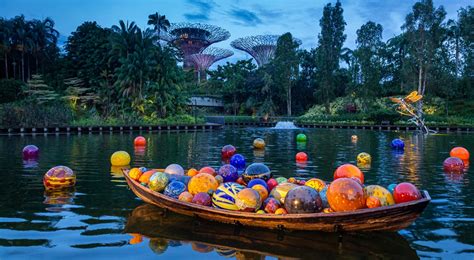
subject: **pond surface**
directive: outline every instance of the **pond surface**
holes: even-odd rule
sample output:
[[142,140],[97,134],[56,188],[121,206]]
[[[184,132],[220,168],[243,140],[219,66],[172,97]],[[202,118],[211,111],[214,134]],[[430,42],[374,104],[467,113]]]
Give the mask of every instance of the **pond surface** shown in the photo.
[[[142,133],[149,141],[145,150],[133,151],[133,139],[139,133],[79,135],[0,136],[0,163],[2,167],[0,187],[0,259],[51,258],[66,256],[70,258],[152,258],[158,255],[164,257],[206,259],[228,257],[244,257],[257,258],[262,255],[274,257],[373,258],[441,258],[474,259],[474,178],[472,169],[462,175],[444,174],[442,164],[452,147],[460,145],[474,151],[474,134],[441,134],[426,136],[404,132],[390,132],[318,129],[312,130],[276,130],[261,128],[231,128],[223,130],[200,132],[182,132]],[[366,183],[387,186],[392,183],[408,181],[429,192],[433,199],[423,214],[412,226],[398,233],[337,235],[305,232],[287,234],[222,225],[163,212],[142,202],[127,188],[123,175],[110,167],[109,156],[116,150],[127,150],[133,157],[132,165],[163,168],[172,163],[179,163],[185,167],[220,166],[220,148],[226,144],[232,144],[247,158],[247,162],[266,162],[276,176],[293,176],[316,177],[331,181],[335,166],[348,162],[354,163],[358,152],[369,152],[373,159],[371,169],[364,169]],[[77,185],[73,191],[45,194],[41,177],[50,168],[57,165],[66,165],[77,173]],[[37,164],[22,162],[21,151],[26,144],[35,144],[42,150]],[[405,153],[394,153],[390,148],[390,141],[398,136],[406,141]],[[268,145],[264,152],[252,150],[251,144],[255,137],[263,137]],[[306,151],[310,159],[307,165],[297,165],[293,158],[298,151]],[[308,137],[307,145],[296,145],[295,136],[304,131]],[[359,137],[355,144],[350,139],[354,133]]]

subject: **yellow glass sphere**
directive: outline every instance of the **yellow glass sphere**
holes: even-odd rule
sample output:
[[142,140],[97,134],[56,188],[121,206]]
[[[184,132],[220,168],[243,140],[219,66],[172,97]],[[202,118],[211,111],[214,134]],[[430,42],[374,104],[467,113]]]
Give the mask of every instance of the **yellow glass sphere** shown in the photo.
[[127,152],[123,151],[118,151],[113,153],[110,160],[112,165],[115,166],[127,166],[130,164],[131,158],[129,154]]
[[323,180],[316,178],[312,178],[305,182],[305,185],[310,187],[318,191],[319,193],[326,185],[326,184]]
[[364,165],[369,164],[371,164],[371,155],[367,153],[363,152],[357,155],[357,163],[360,164]]
[[214,191],[218,188],[219,184],[215,177],[209,174],[205,173],[199,173],[191,178],[189,181],[188,186],[188,191],[193,195],[195,195],[200,192],[209,193],[211,190]]
[[375,197],[379,199],[381,204],[381,206],[388,206],[396,204],[392,195],[388,190],[381,186],[377,185],[370,185],[365,187],[364,188],[364,194],[366,198],[371,197]]
[[259,149],[264,149],[266,144],[265,145],[265,141],[261,138],[256,138],[253,142],[253,144],[254,148]]

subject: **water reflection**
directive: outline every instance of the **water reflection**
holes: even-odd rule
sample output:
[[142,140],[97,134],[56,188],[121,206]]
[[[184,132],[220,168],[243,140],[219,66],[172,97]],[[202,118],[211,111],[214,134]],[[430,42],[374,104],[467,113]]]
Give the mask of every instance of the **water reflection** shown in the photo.
[[282,258],[313,258],[318,257],[331,258],[345,256],[371,258],[389,258],[418,259],[416,251],[412,249],[407,241],[397,233],[369,233],[337,235],[332,233],[310,232],[281,232],[228,225],[193,218],[176,214],[149,204],[144,204],[135,208],[129,217],[125,228],[125,232],[134,234],[133,241],[140,234],[149,239],[149,248],[157,254],[162,254],[171,246],[180,246],[189,243],[194,251],[202,253],[207,253],[214,251],[223,256],[233,256],[247,258],[270,256]]
[[43,203],[51,206],[45,209],[49,211],[57,212],[70,209],[62,207],[65,205],[69,205],[74,204],[75,190],[74,186],[71,188],[55,190],[45,190],[44,195],[44,199]]

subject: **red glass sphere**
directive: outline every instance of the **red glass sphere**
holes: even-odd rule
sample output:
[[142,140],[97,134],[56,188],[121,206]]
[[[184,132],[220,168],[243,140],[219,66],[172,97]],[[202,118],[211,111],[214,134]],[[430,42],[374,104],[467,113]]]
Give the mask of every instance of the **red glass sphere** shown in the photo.
[[454,147],[450,152],[450,156],[452,157],[456,157],[464,161],[470,160],[469,159],[470,155],[468,150],[466,148],[462,147]]
[[460,158],[456,157],[450,157],[446,159],[445,159],[443,163],[443,168],[446,173],[463,173],[464,169],[465,168],[464,163]]
[[341,178],[354,178],[352,177],[359,179],[361,184],[365,183],[364,182],[364,175],[360,169],[356,166],[351,164],[345,164],[340,166],[339,166],[334,173],[334,180]]
[[213,176],[216,176],[217,173],[216,173],[215,169],[209,166],[208,166],[201,168],[199,171],[199,173],[205,173],[209,174]]
[[230,145],[226,145],[222,148],[221,153],[221,155],[223,159],[227,159],[232,157],[236,152],[236,148],[234,146]]
[[296,155],[296,161],[299,162],[306,162],[308,159],[308,157],[306,153],[304,152],[298,152]]
[[420,199],[422,198],[420,191],[414,185],[410,183],[405,182],[399,184],[394,188],[393,195],[394,199],[397,204],[400,203],[407,202]]
[[270,191],[275,187],[279,184],[278,183],[275,179],[272,178],[267,181],[268,191]]
[[139,136],[135,138],[134,141],[134,146],[146,146],[146,140],[143,136]]

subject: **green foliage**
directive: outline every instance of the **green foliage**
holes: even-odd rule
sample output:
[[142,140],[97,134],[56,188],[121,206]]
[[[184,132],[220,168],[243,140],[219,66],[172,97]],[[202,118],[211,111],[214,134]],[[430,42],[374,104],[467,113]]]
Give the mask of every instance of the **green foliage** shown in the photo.
[[0,104],[3,103],[7,103],[15,101],[20,98],[21,92],[23,87],[23,83],[20,81],[9,79],[3,79],[1,80],[0,81],[0,90],[1,88],[0,95]]
[[68,124],[68,122],[72,121],[73,113],[64,102],[58,101],[54,101],[47,105],[43,105],[30,100],[25,100],[18,103],[7,103],[0,106],[0,126],[5,128],[12,127],[49,127],[64,126]]
[[28,97],[32,102],[36,102],[39,104],[51,103],[56,101],[59,97],[59,94],[56,93],[53,88],[47,85],[42,78],[42,75],[33,75],[31,80],[28,80],[26,90],[24,91],[28,96]]

